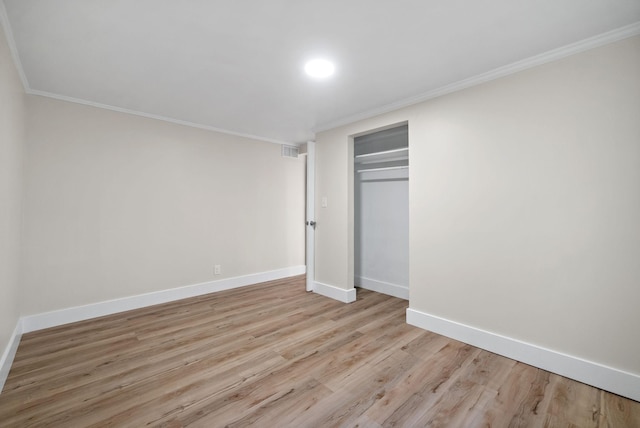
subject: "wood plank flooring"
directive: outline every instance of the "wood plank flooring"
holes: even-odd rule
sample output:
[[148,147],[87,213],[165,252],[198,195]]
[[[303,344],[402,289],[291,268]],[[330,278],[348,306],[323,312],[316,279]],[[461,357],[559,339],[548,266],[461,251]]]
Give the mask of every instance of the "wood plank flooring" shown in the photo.
[[356,302],[346,305],[306,291],[303,276],[198,297],[35,332],[23,336],[0,400],[0,427],[102,427],[107,426],[130,427],[239,427],[253,425],[263,427],[319,427],[442,426],[463,427],[640,427],[640,403],[636,402],[405,324],[406,301],[361,289]]

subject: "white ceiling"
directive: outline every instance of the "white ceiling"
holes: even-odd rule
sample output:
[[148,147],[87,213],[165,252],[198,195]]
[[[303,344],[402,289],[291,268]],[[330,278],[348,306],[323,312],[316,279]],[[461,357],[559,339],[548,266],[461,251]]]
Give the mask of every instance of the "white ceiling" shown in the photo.
[[[640,19],[640,0],[252,0],[56,0],[4,0],[11,41],[18,57],[28,91],[126,110],[273,141],[302,142],[313,138],[314,131],[415,101],[457,82],[630,24],[636,33]],[[303,72],[304,61],[318,54],[335,60],[338,69],[334,77],[326,82],[307,78]]]

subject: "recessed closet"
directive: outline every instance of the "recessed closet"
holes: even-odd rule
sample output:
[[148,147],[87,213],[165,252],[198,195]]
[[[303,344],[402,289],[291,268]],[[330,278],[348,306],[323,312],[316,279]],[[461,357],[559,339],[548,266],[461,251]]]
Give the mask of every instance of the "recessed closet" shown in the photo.
[[388,294],[405,299],[409,299],[409,201],[408,197],[409,165],[408,126],[404,125],[356,137],[354,142],[354,284],[359,287]]

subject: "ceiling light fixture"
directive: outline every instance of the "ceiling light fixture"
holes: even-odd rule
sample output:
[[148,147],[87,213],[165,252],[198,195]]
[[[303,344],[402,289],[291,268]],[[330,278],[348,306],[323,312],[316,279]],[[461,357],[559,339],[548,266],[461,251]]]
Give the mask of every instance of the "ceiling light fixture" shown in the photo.
[[310,76],[316,78],[326,78],[334,74],[335,68],[334,64],[328,60],[322,59],[314,59],[307,62],[304,68],[306,73]]

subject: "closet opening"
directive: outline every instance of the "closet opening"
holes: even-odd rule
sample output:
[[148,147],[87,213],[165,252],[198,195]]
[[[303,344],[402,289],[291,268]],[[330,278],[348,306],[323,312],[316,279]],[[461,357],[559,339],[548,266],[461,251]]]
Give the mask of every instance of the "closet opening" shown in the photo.
[[406,299],[409,298],[409,162],[408,124],[360,136],[354,138],[354,286]]

